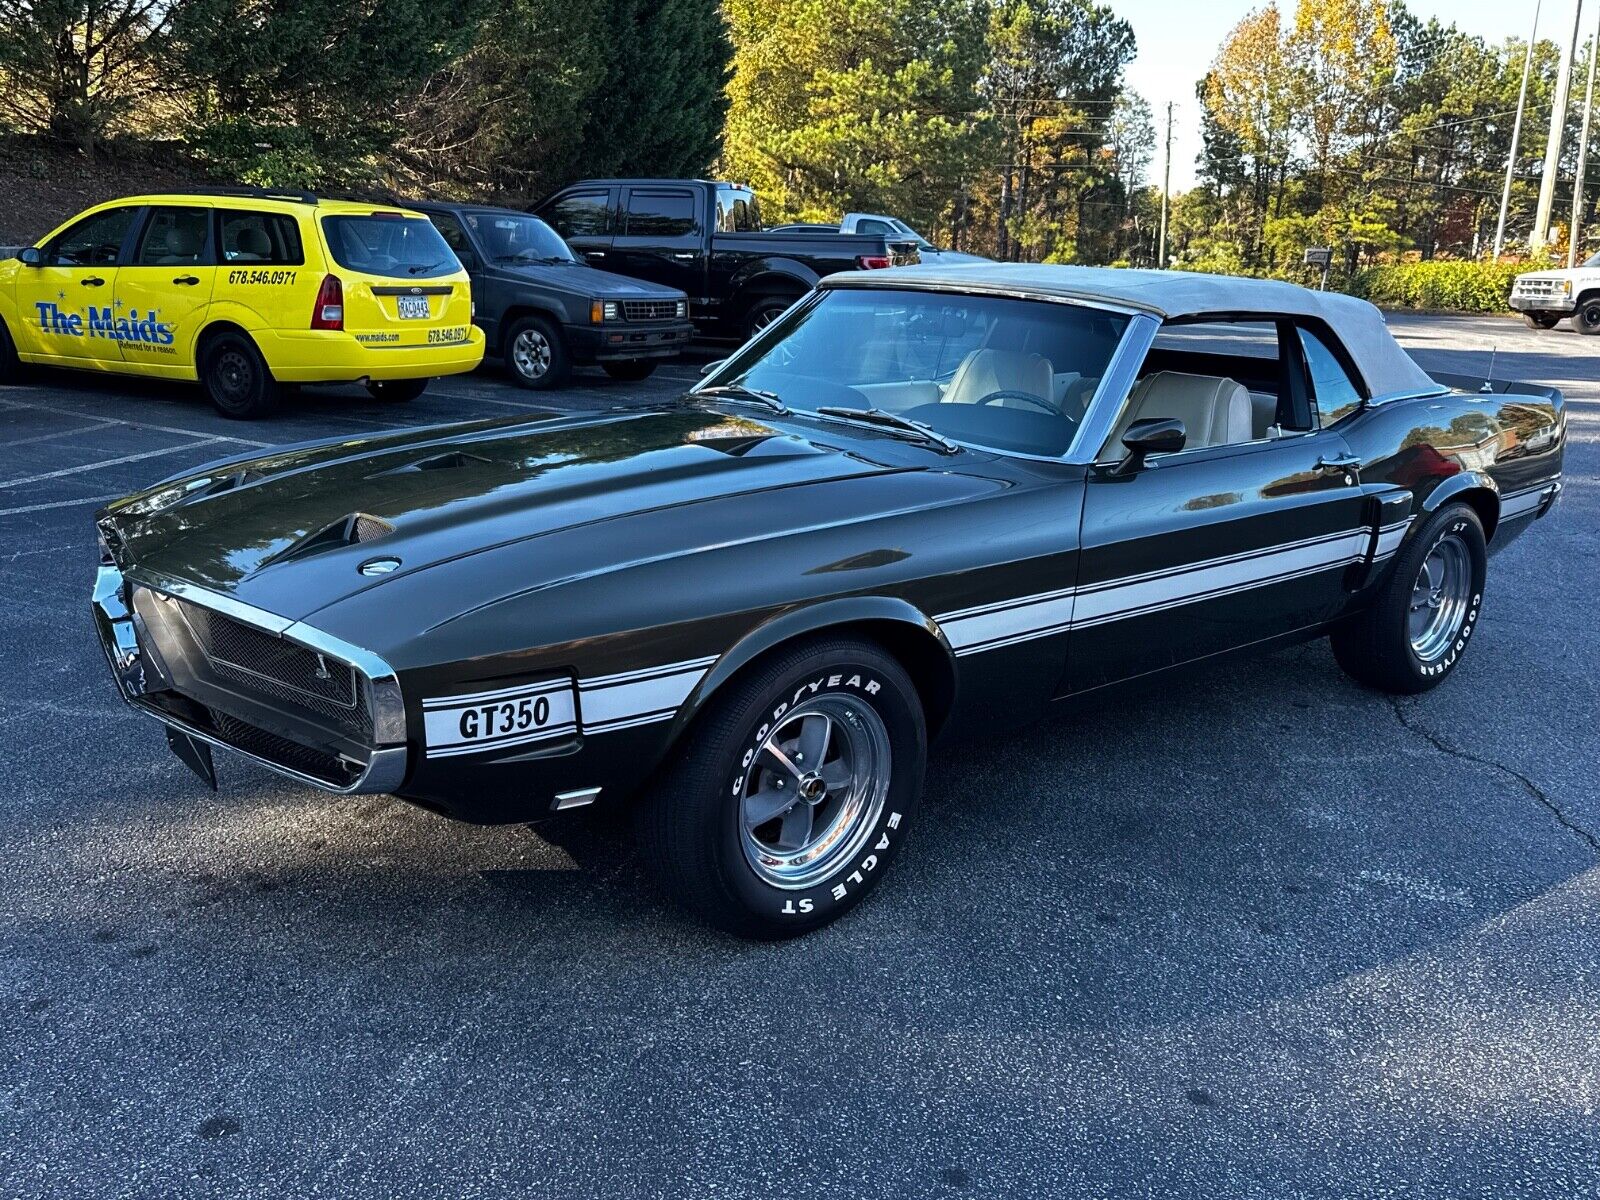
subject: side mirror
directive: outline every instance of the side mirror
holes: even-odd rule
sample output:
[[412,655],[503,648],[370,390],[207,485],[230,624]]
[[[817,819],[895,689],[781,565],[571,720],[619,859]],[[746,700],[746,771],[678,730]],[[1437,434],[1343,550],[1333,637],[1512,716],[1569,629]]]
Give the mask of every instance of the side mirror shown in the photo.
[[726,359],[712,361],[703,365],[699,370],[699,374],[702,378],[721,368],[726,363]]
[[1182,450],[1186,441],[1186,430],[1182,421],[1174,418],[1147,418],[1136,421],[1129,426],[1121,441],[1128,453],[1113,469],[1112,474],[1120,476],[1129,474],[1141,468],[1149,455],[1175,453]]
[[43,258],[41,251],[37,247],[29,246],[19,251],[16,257],[23,265],[34,267],[41,265]]

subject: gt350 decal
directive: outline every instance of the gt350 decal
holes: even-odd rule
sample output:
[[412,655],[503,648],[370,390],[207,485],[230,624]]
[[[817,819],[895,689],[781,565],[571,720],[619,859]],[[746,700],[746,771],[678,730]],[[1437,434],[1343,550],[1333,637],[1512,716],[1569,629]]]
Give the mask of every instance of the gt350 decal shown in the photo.
[[576,711],[573,684],[563,679],[518,687],[424,700],[424,740],[429,758],[475,753],[570,736],[576,732]]

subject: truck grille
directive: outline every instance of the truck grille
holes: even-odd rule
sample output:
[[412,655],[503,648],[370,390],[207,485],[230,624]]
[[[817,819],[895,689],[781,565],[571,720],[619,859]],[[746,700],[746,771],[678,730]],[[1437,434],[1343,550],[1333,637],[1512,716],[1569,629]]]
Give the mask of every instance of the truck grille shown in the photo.
[[1565,297],[1564,280],[1550,278],[1530,278],[1517,280],[1513,290],[1515,295],[1521,298],[1533,299]]
[[652,300],[648,301],[623,301],[624,318],[631,322],[657,321],[673,319],[676,315],[678,302],[674,300]]

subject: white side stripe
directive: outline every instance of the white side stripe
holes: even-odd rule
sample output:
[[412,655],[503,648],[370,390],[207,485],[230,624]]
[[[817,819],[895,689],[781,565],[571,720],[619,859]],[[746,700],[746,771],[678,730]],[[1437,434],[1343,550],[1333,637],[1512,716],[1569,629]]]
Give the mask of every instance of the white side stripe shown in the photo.
[[[1063,589],[956,610],[936,618],[957,654],[964,655],[1176,607],[1293,579],[1363,561],[1374,539],[1371,529],[1362,528],[1075,588]],[[1374,561],[1395,552],[1413,518],[1407,517],[1379,529]]]
[[580,708],[582,725],[586,733],[607,732],[670,719],[706,674],[710,664],[716,660],[712,657],[658,666],[641,670],[580,680]]

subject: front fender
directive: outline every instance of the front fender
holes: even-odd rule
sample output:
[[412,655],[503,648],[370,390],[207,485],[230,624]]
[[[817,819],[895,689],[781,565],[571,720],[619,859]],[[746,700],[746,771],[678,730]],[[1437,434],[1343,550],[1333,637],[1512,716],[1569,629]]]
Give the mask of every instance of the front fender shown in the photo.
[[843,597],[782,612],[751,629],[720,658],[685,701],[671,726],[669,741],[673,743],[723,685],[757,658],[781,645],[810,635],[852,626],[874,625],[897,629],[924,645],[932,660],[924,664],[908,664],[914,677],[929,670],[953,693],[956,672],[954,652],[942,630],[932,618],[902,598],[880,596]]

